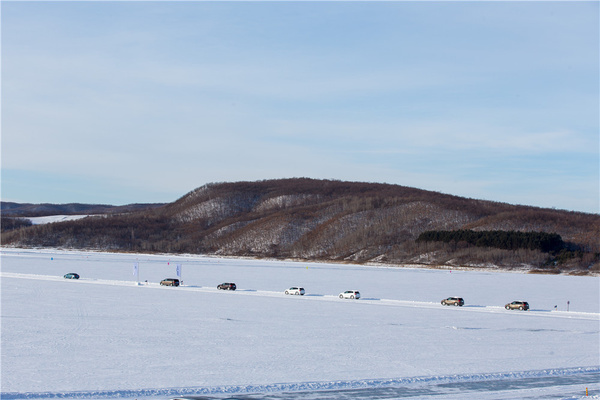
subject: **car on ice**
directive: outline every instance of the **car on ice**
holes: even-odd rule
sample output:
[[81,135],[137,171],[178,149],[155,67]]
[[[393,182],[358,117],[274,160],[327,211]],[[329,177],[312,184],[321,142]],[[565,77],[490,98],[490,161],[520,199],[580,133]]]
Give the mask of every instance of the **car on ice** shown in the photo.
[[163,280],[160,283],[161,286],[174,286],[176,287],[180,285],[180,283],[179,279],[168,278]]
[[289,289],[285,290],[285,294],[288,295],[304,295],[305,293],[305,292],[304,288],[300,287],[290,287]]
[[446,305],[448,306],[452,305],[457,306],[462,306],[464,305],[464,301],[463,298],[457,297],[449,297],[447,298],[442,300],[441,303],[442,305]]
[[64,275],[65,280],[66,279],[79,279],[80,277],[80,275],[76,273],[68,273]]
[[340,293],[339,296],[340,299],[358,299],[360,298],[360,294],[359,291],[355,290],[347,290],[347,291]]
[[217,287],[217,289],[222,290],[236,290],[236,288],[237,288],[235,283],[226,283],[228,282],[220,284]]
[[506,304],[505,307],[506,310],[512,310],[516,309],[521,310],[529,310],[529,306],[528,302],[522,301],[513,301],[513,302]]

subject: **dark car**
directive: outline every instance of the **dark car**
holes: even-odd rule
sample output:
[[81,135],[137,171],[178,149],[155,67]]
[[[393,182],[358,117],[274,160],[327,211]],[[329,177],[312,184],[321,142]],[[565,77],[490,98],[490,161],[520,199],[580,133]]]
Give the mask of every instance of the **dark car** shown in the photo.
[[529,310],[529,306],[528,302],[522,301],[513,301],[513,302],[506,304],[505,307],[506,310],[516,309],[521,310]]
[[450,298],[443,299],[441,302],[442,305],[446,305],[450,306],[451,305],[458,306],[462,306],[464,305],[464,301],[463,298],[457,297],[448,297]]
[[68,273],[64,275],[65,280],[66,279],[79,279],[80,277],[80,275],[76,273]]
[[173,286],[177,287],[181,284],[180,283],[179,279],[176,279],[169,278],[162,280],[160,283],[161,286]]
[[236,284],[234,283],[222,283],[217,286],[217,289],[224,290],[236,290]]

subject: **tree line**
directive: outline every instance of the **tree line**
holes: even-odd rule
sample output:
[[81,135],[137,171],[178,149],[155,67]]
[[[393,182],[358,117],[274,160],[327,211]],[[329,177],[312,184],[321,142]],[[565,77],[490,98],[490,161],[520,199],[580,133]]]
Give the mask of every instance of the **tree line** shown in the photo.
[[562,240],[561,236],[555,233],[537,232],[503,231],[502,230],[482,231],[464,230],[463,229],[450,231],[442,230],[432,230],[423,232],[417,237],[417,242],[433,242],[458,243],[463,242],[478,247],[490,247],[508,250],[516,250],[520,249],[537,250],[548,253],[557,253],[566,248],[566,243]]
[[28,219],[11,217],[7,217],[2,214],[0,222],[1,232],[5,232],[22,228],[32,226],[32,222]]

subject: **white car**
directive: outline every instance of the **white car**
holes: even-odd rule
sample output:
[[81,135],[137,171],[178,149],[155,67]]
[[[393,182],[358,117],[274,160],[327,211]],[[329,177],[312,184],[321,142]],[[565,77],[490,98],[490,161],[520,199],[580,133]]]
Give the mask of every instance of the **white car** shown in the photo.
[[339,294],[339,298],[342,299],[358,299],[360,298],[360,294],[359,291],[355,290],[349,290]]
[[289,289],[285,290],[285,294],[288,295],[304,295],[305,293],[305,292],[304,288],[300,287],[290,287]]

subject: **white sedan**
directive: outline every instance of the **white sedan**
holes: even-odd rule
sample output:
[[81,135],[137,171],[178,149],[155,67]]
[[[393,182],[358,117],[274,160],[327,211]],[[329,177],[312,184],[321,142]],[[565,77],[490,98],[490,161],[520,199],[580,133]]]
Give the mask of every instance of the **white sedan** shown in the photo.
[[285,290],[285,294],[288,295],[304,295],[305,293],[305,292],[304,288],[300,287],[290,287],[289,289]]
[[359,291],[355,290],[349,290],[339,294],[339,298],[342,299],[358,299],[360,298],[360,294]]

